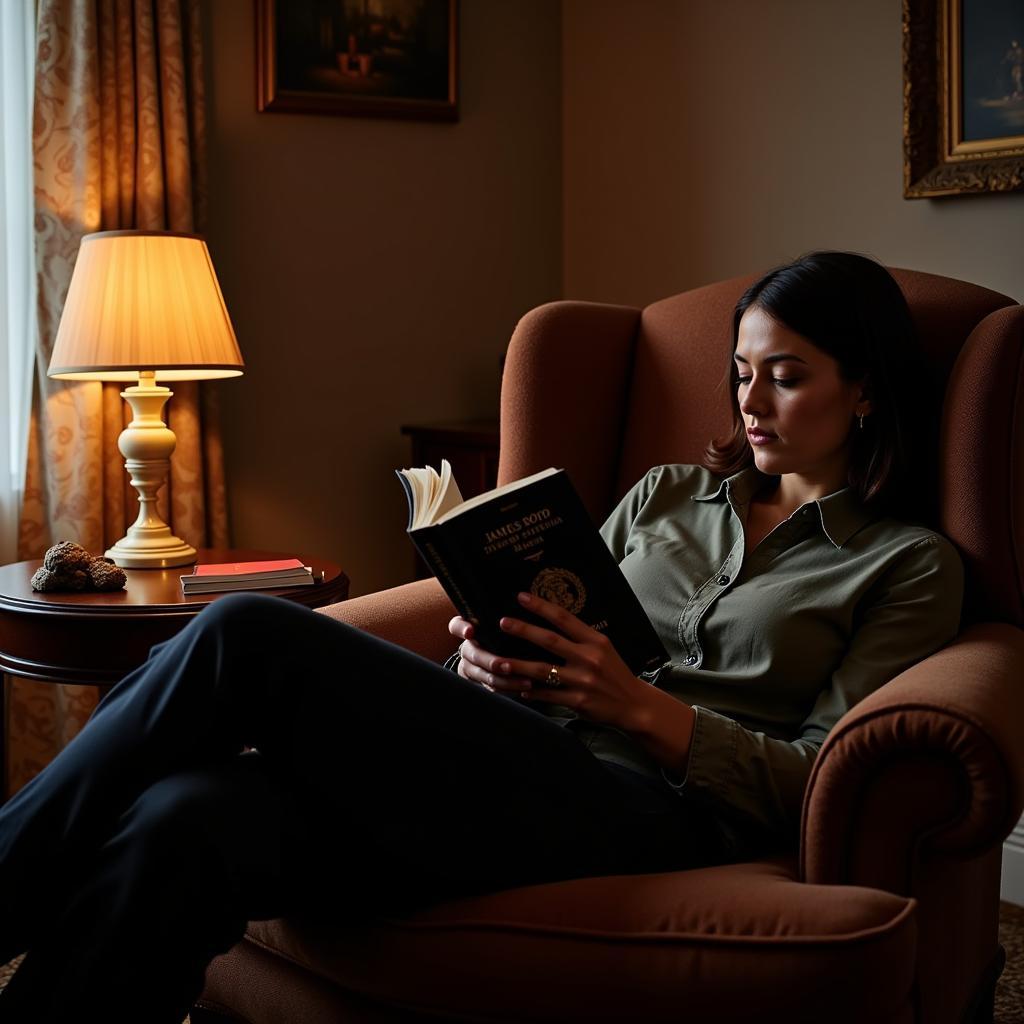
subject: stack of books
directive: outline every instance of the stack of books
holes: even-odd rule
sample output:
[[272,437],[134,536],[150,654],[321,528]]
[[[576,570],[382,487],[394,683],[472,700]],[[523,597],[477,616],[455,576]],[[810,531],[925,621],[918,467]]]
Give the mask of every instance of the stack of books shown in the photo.
[[281,560],[197,565],[193,574],[181,576],[182,592],[186,595],[226,591],[283,588],[312,585],[316,580],[310,567],[305,565],[297,558]]

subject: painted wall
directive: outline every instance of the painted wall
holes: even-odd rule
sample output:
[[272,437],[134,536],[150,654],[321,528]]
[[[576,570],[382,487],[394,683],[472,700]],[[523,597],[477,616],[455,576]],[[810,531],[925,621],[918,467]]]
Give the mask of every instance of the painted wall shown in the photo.
[[900,4],[894,0],[787,0],[770,4],[759,0],[563,0],[564,286],[566,297],[643,304],[693,286],[768,267],[814,248],[838,248],[870,253],[885,262],[966,279],[1024,299],[1024,193],[909,201],[902,198],[902,85]]
[[317,553],[344,565],[357,595],[410,580],[413,550],[405,535],[406,501],[391,469],[409,465],[409,441],[398,432],[401,423],[497,415],[500,358],[519,315],[560,294],[561,214],[560,5],[550,0],[463,0],[461,7],[461,120],[452,124],[256,112],[253,0],[208,0],[205,7],[209,94],[210,186],[209,244],[247,366],[245,377],[220,383],[233,539],[237,546]]

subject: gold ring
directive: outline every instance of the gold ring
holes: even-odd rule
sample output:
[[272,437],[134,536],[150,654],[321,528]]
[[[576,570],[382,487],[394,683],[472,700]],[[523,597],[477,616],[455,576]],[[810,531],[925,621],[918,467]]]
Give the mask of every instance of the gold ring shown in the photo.
[[560,683],[558,668],[552,665],[545,681],[547,685],[553,688],[557,688],[561,686],[561,681]]

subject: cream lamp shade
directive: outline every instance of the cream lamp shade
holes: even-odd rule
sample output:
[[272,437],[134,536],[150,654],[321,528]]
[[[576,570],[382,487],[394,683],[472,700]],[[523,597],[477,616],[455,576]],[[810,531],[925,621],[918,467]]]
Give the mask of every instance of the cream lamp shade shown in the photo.
[[205,242],[200,236],[168,232],[106,231],[83,236],[47,373],[57,379],[138,382],[121,392],[133,409],[134,419],[119,437],[119,446],[140,499],[139,519],[107,553],[120,566],[132,568],[165,568],[195,562],[196,549],[174,536],[156,512],[156,494],[165,481],[176,439],[162,419],[162,408],[173,393],[157,380],[198,380],[242,375],[244,364]]
[[205,242],[198,236],[165,232],[107,231],[83,236],[53,350],[47,375],[61,379],[135,381],[141,369],[155,371],[159,380],[190,380],[237,376],[243,372],[243,361]]

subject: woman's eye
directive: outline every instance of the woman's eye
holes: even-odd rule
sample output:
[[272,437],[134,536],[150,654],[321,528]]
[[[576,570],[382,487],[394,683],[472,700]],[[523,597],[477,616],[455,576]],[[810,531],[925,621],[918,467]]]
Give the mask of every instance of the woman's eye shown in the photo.
[[[799,383],[799,378],[771,378],[772,382],[776,385],[783,388],[791,388],[795,386]],[[736,376],[733,381],[734,386],[747,385],[751,381],[751,376]]]

